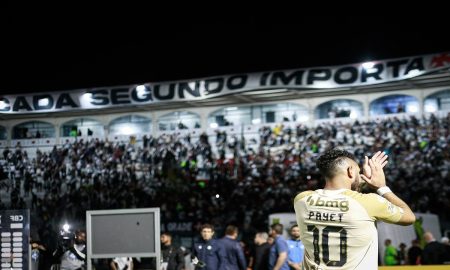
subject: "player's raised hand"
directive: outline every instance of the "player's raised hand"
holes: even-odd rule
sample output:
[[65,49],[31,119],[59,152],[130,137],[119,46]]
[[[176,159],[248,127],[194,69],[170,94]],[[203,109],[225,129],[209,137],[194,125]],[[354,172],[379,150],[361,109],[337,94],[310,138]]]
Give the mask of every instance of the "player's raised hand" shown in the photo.
[[[381,167],[383,168],[387,165],[388,161],[387,162],[388,154],[387,156],[384,152],[378,151],[371,159],[375,161],[376,162],[381,162]],[[369,165],[369,159],[366,155],[365,158],[365,160],[363,166],[363,173],[367,178],[371,178],[372,174],[372,171]]]
[[[385,174],[384,173],[383,168],[387,163],[387,157],[388,157],[385,153],[378,151],[370,160],[365,156],[365,163],[363,167],[363,174],[361,174],[361,178],[372,188],[375,189],[386,186]],[[367,176],[366,172],[370,172],[370,177]]]

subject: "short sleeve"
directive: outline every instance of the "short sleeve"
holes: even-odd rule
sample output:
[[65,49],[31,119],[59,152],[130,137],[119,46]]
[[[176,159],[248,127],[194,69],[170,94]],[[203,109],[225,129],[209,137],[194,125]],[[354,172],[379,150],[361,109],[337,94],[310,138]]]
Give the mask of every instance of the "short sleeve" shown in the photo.
[[309,195],[314,193],[314,191],[305,191],[303,192],[302,192],[296,196],[294,200],[294,204],[298,201]]
[[285,240],[281,238],[279,238],[276,242],[276,246],[278,253],[279,254],[283,252],[288,252],[288,245],[286,241],[287,240]]
[[396,206],[390,202],[386,199],[378,195],[374,194],[362,194],[362,199],[361,203],[367,211],[370,216],[371,217],[376,220],[379,220],[390,223],[395,223],[399,221],[402,216],[404,211],[400,207]]

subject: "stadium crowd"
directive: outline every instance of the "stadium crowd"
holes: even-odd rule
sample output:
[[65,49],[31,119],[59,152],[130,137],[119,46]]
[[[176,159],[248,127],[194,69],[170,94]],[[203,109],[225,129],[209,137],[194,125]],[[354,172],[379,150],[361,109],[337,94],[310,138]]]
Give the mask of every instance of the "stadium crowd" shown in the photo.
[[323,184],[315,164],[316,157],[328,149],[339,147],[354,153],[358,159],[382,149],[389,155],[389,164],[386,168],[388,184],[394,192],[406,201],[415,212],[430,212],[439,215],[442,228],[450,228],[449,170],[450,166],[450,115],[440,119],[433,116],[421,119],[413,117],[402,119],[395,118],[366,122],[323,124],[313,127],[299,125],[293,128],[280,124],[274,128],[266,127],[259,129],[259,140],[250,140],[243,135],[236,136],[217,130],[217,136],[211,137],[203,134],[196,138],[186,135],[166,134],[159,137],[144,136],[139,144],[133,139],[127,142],[111,142],[104,140],[81,140],[55,147],[48,153],[37,150],[35,158],[29,158],[26,151],[19,146],[3,151],[0,169],[0,187],[11,196],[9,202],[0,202],[0,209],[32,209],[31,221],[41,239],[60,226],[62,220],[85,222],[85,210],[152,207],[160,207],[162,221],[192,221],[194,233],[205,222],[213,224],[218,232],[223,232],[226,224],[234,224],[241,228],[244,242],[252,242],[255,232],[268,229],[268,214],[279,212],[293,212],[292,200],[299,192],[309,189],[321,188]]

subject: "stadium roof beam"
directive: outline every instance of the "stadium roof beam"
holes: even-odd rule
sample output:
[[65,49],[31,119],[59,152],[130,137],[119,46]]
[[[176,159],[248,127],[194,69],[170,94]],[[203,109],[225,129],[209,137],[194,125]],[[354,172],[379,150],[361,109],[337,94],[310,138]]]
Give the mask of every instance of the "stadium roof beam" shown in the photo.
[[342,88],[336,89],[338,88],[324,89],[298,89],[292,88],[288,90],[288,91],[296,96],[296,98],[306,98],[310,97],[323,96],[336,95],[336,91],[339,94],[349,94],[347,93],[352,92],[356,93],[356,89],[353,87],[344,87],[346,88]]
[[284,88],[281,89],[277,88],[278,89],[273,89],[257,90],[246,92],[241,93],[241,95],[247,96],[262,95],[266,94],[281,93],[286,92],[289,90]]
[[188,101],[185,103],[191,106],[196,107],[200,106],[201,105],[197,103],[199,102]]
[[245,96],[238,94],[234,94],[233,97],[239,100],[244,101],[249,103],[253,103],[256,101],[251,98],[247,96]]
[[294,95],[297,97],[295,98],[304,98],[308,96],[309,96],[309,94],[304,92],[305,91],[300,91],[296,89],[289,89],[288,91]]
[[417,88],[415,89],[420,88],[421,88],[420,86],[416,84],[409,80],[405,80],[404,83],[405,85],[412,88]]

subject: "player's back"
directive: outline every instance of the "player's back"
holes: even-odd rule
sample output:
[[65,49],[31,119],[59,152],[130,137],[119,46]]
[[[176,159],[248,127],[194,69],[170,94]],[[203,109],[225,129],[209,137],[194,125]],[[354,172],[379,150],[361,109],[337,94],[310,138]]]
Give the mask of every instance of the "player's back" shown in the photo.
[[[326,190],[306,191],[296,196],[294,203],[297,222],[301,231],[301,239],[305,247],[304,265],[305,269],[362,269],[366,270],[377,269],[378,244],[377,231],[374,224],[375,218],[373,213],[380,210],[372,208],[386,203],[385,199],[373,194],[363,194],[345,189],[340,190]],[[373,202],[378,199],[378,203]]]

